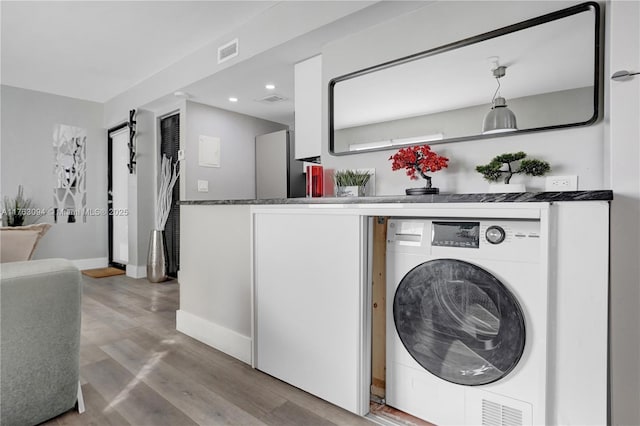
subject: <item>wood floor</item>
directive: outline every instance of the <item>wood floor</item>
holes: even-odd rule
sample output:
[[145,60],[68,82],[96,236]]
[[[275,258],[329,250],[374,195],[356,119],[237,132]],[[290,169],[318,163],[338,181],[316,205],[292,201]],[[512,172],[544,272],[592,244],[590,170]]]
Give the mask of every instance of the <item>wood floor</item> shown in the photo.
[[151,426],[172,425],[371,425],[372,423],[258,371],[239,361],[176,331],[175,326],[175,313],[179,305],[179,285],[175,282],[151,284],[145,280],[135,280],[122,276],[97,279],[83,276],[84,285],[81,348],[81,380],[86,409],[82,415],[72,410],[45,423],[49,425],[140,425]]

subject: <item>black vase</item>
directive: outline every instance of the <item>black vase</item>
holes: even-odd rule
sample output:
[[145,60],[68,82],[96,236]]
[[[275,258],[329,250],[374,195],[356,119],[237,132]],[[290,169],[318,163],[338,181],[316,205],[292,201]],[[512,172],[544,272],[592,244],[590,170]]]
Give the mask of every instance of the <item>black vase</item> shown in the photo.
[[438,194],[439,192],[439,188],[432,188],[422,187],[420,188],[409,188],[405,190],[407,196],[408,195],[419,195],[434,194]]
[[435,194],[439,194],[439,188],[432,187],[431,177],[423,175],[426,180],[426,184],[425,187],[415,188],[409,188],[405,190],[406,195],[416,195]]

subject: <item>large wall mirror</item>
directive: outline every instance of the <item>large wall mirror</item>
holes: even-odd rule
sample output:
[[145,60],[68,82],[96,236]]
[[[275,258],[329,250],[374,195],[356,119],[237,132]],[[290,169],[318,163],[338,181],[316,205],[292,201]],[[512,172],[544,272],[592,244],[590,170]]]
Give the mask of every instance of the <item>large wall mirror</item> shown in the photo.
[[399,146],[479,139],[592,124],[598,120],[601,71],[600,10],[597,3],[588,2],[509,26],[474,37],[336,78],[329,83],[329,130],[330,152],[336,155],[351,154],[363,151],[395,149]]

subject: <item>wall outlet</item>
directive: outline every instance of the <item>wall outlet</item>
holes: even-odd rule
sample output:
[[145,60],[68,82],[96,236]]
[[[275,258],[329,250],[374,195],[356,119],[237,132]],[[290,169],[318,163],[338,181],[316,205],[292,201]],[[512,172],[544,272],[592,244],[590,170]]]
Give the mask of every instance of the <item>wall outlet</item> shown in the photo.
[[197,183],[197,188],[198,192],[208,192],[208,181],[206,180],[198,180]]
[[546,176],[546,182],[545,189],[552,192],[559,191],[578,191],[578,175],[569,175],[567,176]]
[[180,149],[179,151],[178,149],[178,161],[184,160],[185,158],[185,153],[184,149]]

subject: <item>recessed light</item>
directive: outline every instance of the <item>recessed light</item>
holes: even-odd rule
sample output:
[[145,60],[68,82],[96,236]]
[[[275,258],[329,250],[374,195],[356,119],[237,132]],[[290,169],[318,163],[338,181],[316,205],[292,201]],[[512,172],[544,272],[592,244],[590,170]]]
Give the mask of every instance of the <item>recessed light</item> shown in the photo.
[[190,94],[186,93],[188,92],[180,91],[175,91],[174,94],[175,97],[184,99],[188,99],[190,98]]
[[266,84],[265,87],[266,89],[271,90],[275,89],[275,85],[270,83],[268,84]]
[[234,97],[229,97],[229,101],[232,102],[238,102],[238,98]]

